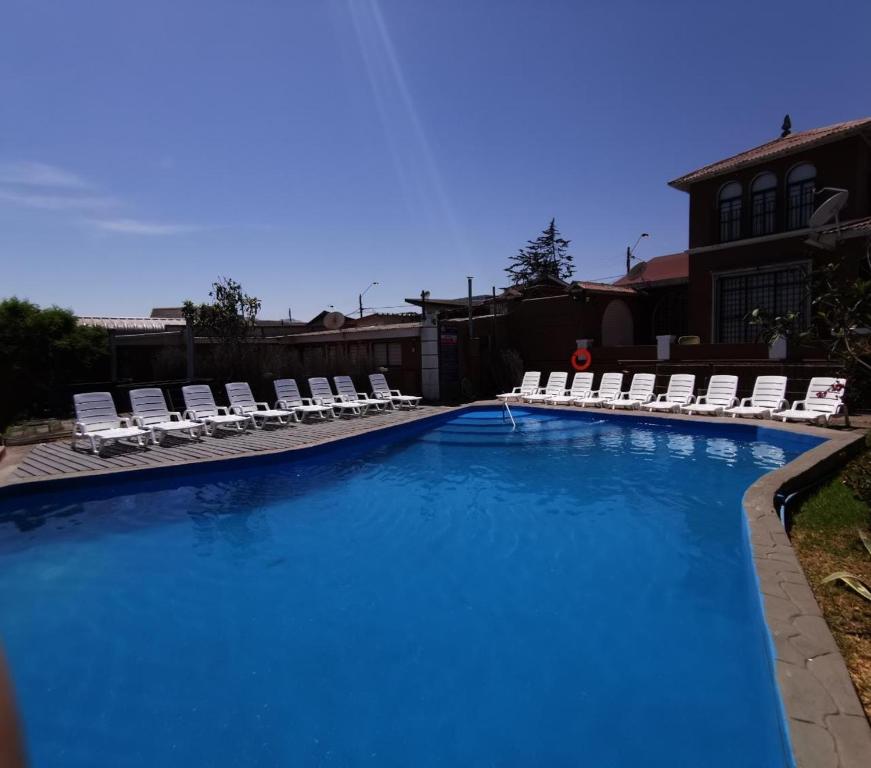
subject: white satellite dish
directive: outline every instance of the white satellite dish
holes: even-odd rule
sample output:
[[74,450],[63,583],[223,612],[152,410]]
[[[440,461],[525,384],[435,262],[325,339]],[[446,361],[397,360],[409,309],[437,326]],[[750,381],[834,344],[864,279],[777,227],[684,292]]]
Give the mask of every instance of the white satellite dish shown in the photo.
[[341,312],[334,311],[326,314],[323,319],[324,328],[331,330],[338,330],[344,325],[346,318]]
[[808,220],[808,226],[811,228],[816,228],[824,226],[833,220],[837,223],[838,215],[846,204],[849,194],[848,190],[827,188],[819,191],[831,191],[834,193],[824,201],[811,215]]

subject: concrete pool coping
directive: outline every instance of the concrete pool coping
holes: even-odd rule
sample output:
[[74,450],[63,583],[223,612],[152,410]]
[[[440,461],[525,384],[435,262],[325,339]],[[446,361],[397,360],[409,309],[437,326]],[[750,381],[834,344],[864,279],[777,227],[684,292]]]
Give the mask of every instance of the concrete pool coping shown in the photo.
[[[862,448],[865,430],[841,431],[800,424],[784,424],[768,420],[738,420],[623,410],[607,411],[609,417],[714,424],[736,423],[825,439],[780,469],[765,474],[746,490],[742,503],[748,523],[752,555],[761,595],[765,619],[773,642],[777,678],[796,765],[800,768],[851,768],[867,765],[871,750],[871,729],[839,650],[821,612],[774,507],[775,495],[800,489],[826,477]],[[152,452],[148,460],[136,458],[141,454],[126,454],[113,464],[71,471],[69,461],[54,473],[45,456],[40,460],[46,474],[15,477],[16,471],[38,447],[10,452],[0,466],[0,490],[50,488],[63,479],[72,480],[131,474],[139,475],[148,470],[287,454],[386,430],[484,406],[502,406],[499,401],[479,401],[456,407],[421,406],[420,410],[318,426],[306,435],[305,426],[280,432],[254,433],[246,444],[228,444],[229,452],[210,451],[208,445],[190,446],[179,454]],[[524,408],[578,413],[581,409],[570,406],[543,406],[523,404]],[[61,450],[71,453],[67,442]]]

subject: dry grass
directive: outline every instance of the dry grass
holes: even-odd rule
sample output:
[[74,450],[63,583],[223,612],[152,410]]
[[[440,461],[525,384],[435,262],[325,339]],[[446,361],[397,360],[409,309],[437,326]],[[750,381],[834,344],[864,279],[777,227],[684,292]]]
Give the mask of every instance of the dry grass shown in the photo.
[[795,519],[791,534],[792,542],[825,617],[841,650],[867,715],[871,720],[871,603],[841,583],[821,584],[822,579],[835,571],[849,571],[871,585],[871,556],[860,539],[858,530],[871,531],[871,507],[868,502],[871,473],[871,451],[867,451],[852,461],[839,476],[824,486],[804,503]]

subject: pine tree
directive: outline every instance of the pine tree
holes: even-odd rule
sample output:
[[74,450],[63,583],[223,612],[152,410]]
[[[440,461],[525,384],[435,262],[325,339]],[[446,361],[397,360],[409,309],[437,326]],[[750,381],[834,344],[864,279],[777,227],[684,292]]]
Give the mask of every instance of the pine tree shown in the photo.
[[555,219],[552,219],[549,225],[537,239],[528,241],[526,247],[519,249],[518,253],[511,258],[509,267],[504,270],[512,277],[514,285],[528,283],[549,276],[566,280],[574,274],[573,256],[568,253],[568,247],[571,241],[562,238],[555,224]]

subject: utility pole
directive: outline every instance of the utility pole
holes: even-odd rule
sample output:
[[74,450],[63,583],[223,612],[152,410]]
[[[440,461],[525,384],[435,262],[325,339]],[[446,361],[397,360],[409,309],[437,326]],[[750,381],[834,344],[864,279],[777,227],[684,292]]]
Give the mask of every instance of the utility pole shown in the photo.
[[473,276],[467,276],[468,286],[468,325],[469,337],[471,340],[474,336],[473,331],[472,304],[472,286]]
[[374,286],[379,285],[379,281],[374,281],[364,290],[358,294],[358,300],[359,316],[361,320],[363,317],[363,297],[369,289],[370,289]]

